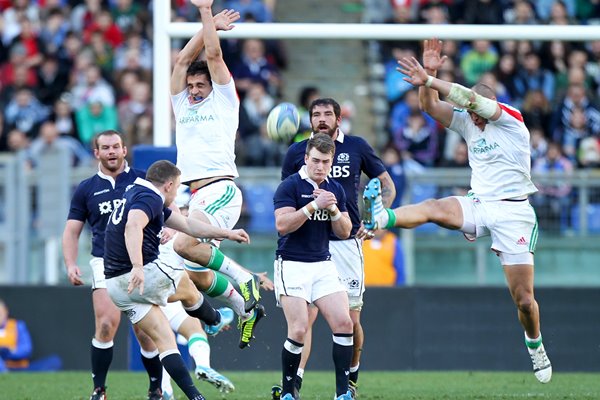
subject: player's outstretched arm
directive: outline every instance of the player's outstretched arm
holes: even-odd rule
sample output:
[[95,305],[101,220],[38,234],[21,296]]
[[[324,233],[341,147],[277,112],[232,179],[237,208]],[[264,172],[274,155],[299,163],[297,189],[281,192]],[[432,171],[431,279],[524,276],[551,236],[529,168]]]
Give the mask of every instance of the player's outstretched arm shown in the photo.
[[185,217],[180,214],[172,213],[165,223],[167,227],[175,229],[191,236],[199,238],[222,239],[227,239],[241,243],[249,243],[250,241],[249,235],[242,229],[229,230],[214,226],[199,220]]
[[63,233],[62,242],[62,246],[63,256],[67,272],[67,277],[72,284],[77,286],[85,284],[81,278],[81,272],[77,264],[78,246],[79,238],[84,226],[84,222],[78,220],[68,219]]
[[[200,29],[187,43],[177,56],[173,70],[171,80],[171,94],[177,94],[184,90],[186,86],[186,76],[189,65],[196,60],[197,60],[204,46],[204,38],[203,29]],[[223,30],[227,31],[233,29],[234,26],[232,24],[240,18],[239,12],[226,9],[215,15],[213,19],[216,30]]]
[[211,79],[218,84],[227,84],[231,79],[231,74],[227,67],[224,60],[216,27],[211,10],[213,0],[191,0],[192,3],[199,8],[200,13],[203,26],[203,33],[205,48],[205,52],[209,70],[211,75]]

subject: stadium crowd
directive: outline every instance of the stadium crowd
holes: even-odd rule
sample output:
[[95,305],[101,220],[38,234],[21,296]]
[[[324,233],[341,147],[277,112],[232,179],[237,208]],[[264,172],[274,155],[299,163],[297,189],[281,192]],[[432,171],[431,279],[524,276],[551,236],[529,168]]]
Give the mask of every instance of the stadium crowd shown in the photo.
[[[26,150],[31,166],[47,146],[57,145],[66,148],[72,156],[74,166],[92,161],[90,141],[95,132],[113,128],[123,132],[128,147],[138,144],[153,144],[152,64],[152,1],[114,0],[0,0],[0,152]],[[600,42],[550,42],[476,40],[472,42],[444,41],[443,53],[449,57],[439,74],[441,78],[470,86],[480,80],[496,90],[498,99],[519,107],[531,132],[532,167],[538,173],[600,168]],[[288,145],[272,142],[266,135],[265,123],[269,110],[281,100],[285,83],[282,77],[288,63],[285,49],[278,40],[222,40],[224,57],[234,76],[241,101],[236,163],[241,166],[280,166]],[[430,24],[468,23],[477,24],[600,24],[600,3],[596,1],[570,0],[365,0],[365,11],[370,22],[397,24],[417,23]],[[395,68],[397,58],[421,54],[417,42],[383,41],[379,44],[389,111],[387,127],[389,142],[383,151],[392,154],[397,167],[398,162],[419,168],[442,167],[465,167],[464,147],[458,135],[445,129],[419,110],[416,91]],[[218,0],[213,9],[233,8],[241,12],[241,22],[273,22],[275,0]],[[197,13],[187,0],[173,0],[172,19],[178,21],[198,21]],[[560,207],[555,198],[571,194],[570,187],[542,189],[540,200],[551,208]],[[319,91],[318,82],[307,82],[296,103],[306,121],[306,105]],[[351,134],[352,105],[343,107],[343,130]],[[172,48],[174,57],[186,41],[174,38]],[[307,127],[304,122],[296,141],[304,139]]]

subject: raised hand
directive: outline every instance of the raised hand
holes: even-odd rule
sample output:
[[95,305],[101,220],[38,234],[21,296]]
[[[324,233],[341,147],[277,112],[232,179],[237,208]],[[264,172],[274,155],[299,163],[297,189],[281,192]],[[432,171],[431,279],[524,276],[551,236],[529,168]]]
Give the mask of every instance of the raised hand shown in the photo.
[[399,67],[396,68],[396,70],[407,76],[403,78],[403,80],[410,83],[415,86],[423,86],[426,82],[428,78],[428,74],[417,60],[413,57],[407,58],[406,57],[398,61]]
[[225,9],[214,16],[213,20],[215,24],[215,29],[223,31],[228,31],[234,28],[233,23],[240,19],[240,14],[238,11]]
[[439,70],[447,59],[447,56],[441,56],[442,45],[442,41],[436,38],[432,38],[434,39],[424,41],[423,54],[423,67],[427,70],[435,71]]
[[250,238],[248,234],[242,229],[237,229],[229,232],[228,239],[240,243],[248,243],[250,242]]
[[211,7],[213,3],[213,0],[190,0],[191,3],[198,8],[205,7]]

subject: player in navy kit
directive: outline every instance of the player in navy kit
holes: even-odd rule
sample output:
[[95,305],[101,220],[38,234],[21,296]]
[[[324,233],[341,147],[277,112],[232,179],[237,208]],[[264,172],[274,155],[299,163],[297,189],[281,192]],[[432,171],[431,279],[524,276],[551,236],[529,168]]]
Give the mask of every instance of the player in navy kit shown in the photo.
[[309,316],[307,304],[313,304],[321,310],[333,333],[333,355],[336,377],[336,395],[338,399],[351,399],[348,383],[353,341],[352,324],[348,309],[348,299],[329,251],[329,239],[332,234],[343,239],[348,238],[353,227],[346,208],[346,198],[342,186],[328,177],[335,151],[335,144],[327,134],[317,134],[308,140],[305,152],[305,165],[281,183],[274,196],[276,226],[279,236],[274,269],[276,300],[283,309],[287,323],[287,338],[282,349],[282,399],[292,399],[305,336],[309,326]]
[[[330,250],[332,258],[348,293],[351,318],[353,322],[354,342],[353,357],[350,372],[350,387],[355,395],[358,378],[359,363],[364,340],[363,331],[360,321],[360,313],[363,305],[364,279],[362,244],[363,233],[358,205],[358,193],[362,171],[370,178],[378,177],[382,184],[383,203],[390,206],[395,197],[395,186],[383,163],[375,154],[371,146],[362,137],[346,135],[339,128],[341,121],[341,107],[335,100],[330,98],[319,98],[312,102],[309,109],[312,131],[328,134],[334,141],[336,149],[331,172],[329,176],[342,185],[346,195],[348,212],[353,225],[350,237],[344,240],[332,235],[330,239]],[[304,156],[307,140],[291,145],[286,155],[282,169],[282,180],[299,170],[304,163]],[[305,366],[310,353],[311,333],[309,329],[302,356],[297,382],[299,391]],[[313,324],[317,314],[317,309],[311,306],[309,327]]]
[[[108,293],[117,307],[127,315],[130,320],[152,339],[158,348],[161,362],[169,374],[189,399],[200,400],[205,399],[195,387],[178,350],[174,335],[164,314],[159,308],[169,301],[181,300],[185,304],[190,290],[199,293],[183,269],[165,264],[158,256],[163,224],[191,236],[212,239],[228,239],[247,243],[250,237],[242,230],[228,230],[186,217],[167,208],[174,200],[180,183],[180,170],[172,163],[163,159],[152,164],[146,174],[146,179],[137,178],[110,216],[105,232],[104,271]],[[219,314],[201,298],[198,303],[199,311],[212,312],[215,319]]]
[[[67,222],[63,234],[63,253],[69,281],[76,286],[83,285],[81,271],[77,264],[78,244],[80,235],[87,220],[92,230],[92,257],[90,264],[92,271],[92,296],[95,319],[95,331],[91,349],[92,375],[94,386],[94,391],[91,396],[91,400],[105,400],[106,377],[113,357],[113,342],[120,320],[120,313],[107,294],[102,257],[104,252],[104,232],[109,215],[117,207],[126,188],[131,185],[137,177],[145,177],[145,172],[130,168],[125,160],[127,153],[120,132],[109,130],[97,135],[94,141],[94,153],[99,162],[99,169],[97,174],[81,182],[73,195]],[[142,360],[150,378],[149,398],[158,398],[162,368],[157,354],[143,353]],[[142,349],[154,348],[152,341],[137,329],[134,329]]]

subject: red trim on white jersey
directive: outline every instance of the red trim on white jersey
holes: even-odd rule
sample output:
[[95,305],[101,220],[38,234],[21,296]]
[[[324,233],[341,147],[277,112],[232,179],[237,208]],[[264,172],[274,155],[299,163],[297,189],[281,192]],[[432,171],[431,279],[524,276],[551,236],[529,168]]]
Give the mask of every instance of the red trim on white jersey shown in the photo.
[[519,110],[503,103],[498,102],[499,105],[501,109],[516,119],[521,122],[524,122],[523,118]]

